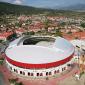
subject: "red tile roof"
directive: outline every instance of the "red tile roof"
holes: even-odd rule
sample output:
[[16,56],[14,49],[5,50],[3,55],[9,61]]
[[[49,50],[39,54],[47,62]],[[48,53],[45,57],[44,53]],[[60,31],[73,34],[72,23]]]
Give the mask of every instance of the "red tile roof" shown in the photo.
[[76,33],[68,34],[64,34],[63,32],[63,37],[69,40],[75,39],[77,37],[80,39],[85,39],[85,32],[74,32]]

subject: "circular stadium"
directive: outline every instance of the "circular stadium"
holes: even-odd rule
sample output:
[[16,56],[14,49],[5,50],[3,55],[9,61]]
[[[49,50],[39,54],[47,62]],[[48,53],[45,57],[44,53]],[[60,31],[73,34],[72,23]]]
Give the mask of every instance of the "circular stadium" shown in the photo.
[[53,76],[63,72],[64,71],[66,71],[68,67],[68,64],[71,64],[74,53],[74,49],[73,45],[70,42],[63,38],[59,37],[43,36],[23,36],[25,37],[21,37],[11,42],[7,48],[5,52],[6,56],[6,62],[7,66],[11,72],[15,73],[21,76],[35,78],[41,78]]

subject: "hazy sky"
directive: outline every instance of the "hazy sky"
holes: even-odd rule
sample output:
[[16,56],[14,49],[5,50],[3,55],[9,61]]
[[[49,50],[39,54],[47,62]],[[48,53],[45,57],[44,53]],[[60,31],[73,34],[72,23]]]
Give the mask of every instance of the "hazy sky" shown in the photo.
[[39,7],[53,7],[57,6],[61,7],[66,6],[77,4],[85,4],[85,0],[0,0],[0,1],[7,2],[15,4],[25,5]]

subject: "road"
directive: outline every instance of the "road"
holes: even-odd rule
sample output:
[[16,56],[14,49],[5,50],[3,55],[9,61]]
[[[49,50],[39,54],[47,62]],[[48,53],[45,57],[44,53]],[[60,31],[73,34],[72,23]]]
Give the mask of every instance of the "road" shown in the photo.
[[1,71],[0,74],[0,85],[6,85],[4,79],[4,77]]

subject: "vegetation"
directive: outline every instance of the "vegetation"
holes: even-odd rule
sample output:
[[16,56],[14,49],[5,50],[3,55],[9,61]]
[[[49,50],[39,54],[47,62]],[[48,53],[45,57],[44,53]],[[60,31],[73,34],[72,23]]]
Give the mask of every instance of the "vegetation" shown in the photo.
[[59,24],[59,25],[63,27],[68,23],[65,22],[63,22]]
[[0,60],[0,65],[3,65],[3,60]]
[[81,27],[85,28],[85,23],[81,23]]
[[45,27],[45,31],[48,32],[48,29],[50,22],[47,18],[44,23]]
[[80,39],[77,37],[73,38],[76,39]]
[[61,36],[62,38],[62,34],[59,29],[56,29],[55,37],[56,36]]
[[12,41],[17,38],[17,35],[14,31],[14,33],[8,36],[7,39],[8,41]]
[[85,73],[83,72],[81,72],[80,75],[80,77]]
[[72,32],[70,31],[68,32],[66,33],[68,34],[72,34]]
[[22,33],[25,35],[34,35],[36,33],[33,31],[29,31],[31,32]]
[[[85,18],[85,12],[80,12],[70,11],[60,10],[56,10],[48,9],[38,8],[27,6],[16,5],[8,3],[0,2],[0,15],[18,15],[16,16],[24,14],[26,15],[39,14],[44,14],[48,16],[57,16],[55,15],[59,16],[63,16],[77,18],[81,17]],[[5,23],[7,23],[7,20],[4,20]],[[0,20],[1,21],[3,21],[2,17]],[[63,22],[63,24],[64,24],[64,23]]]
[[33,14],[37,14],[49,11],[51,10],[47,9],[35,8],[30,6],[26,6],[16,5],[8,3],[0,2],[0,13],[1,15],[5,14],[9,15],[8,14],[16,15],[25,14],[27,15],[28,13],[29,15]]
[[23,83],[21,82],[17,83],[14,84],[16,85],[23,85]]
[[9,81],[11,84],[15,84],[18,80],[17,78],[15,79],[9,79]]
[[3,65],[4,59],[5,58],[0,58],[0,65]]
[[19,85],[23,85],[23,83],[22,82],[18,82],[18,78],[14,79],[9,79],[10,84]]
[[2,41],[4,40],[0,40],[0,43],[4,42]]

